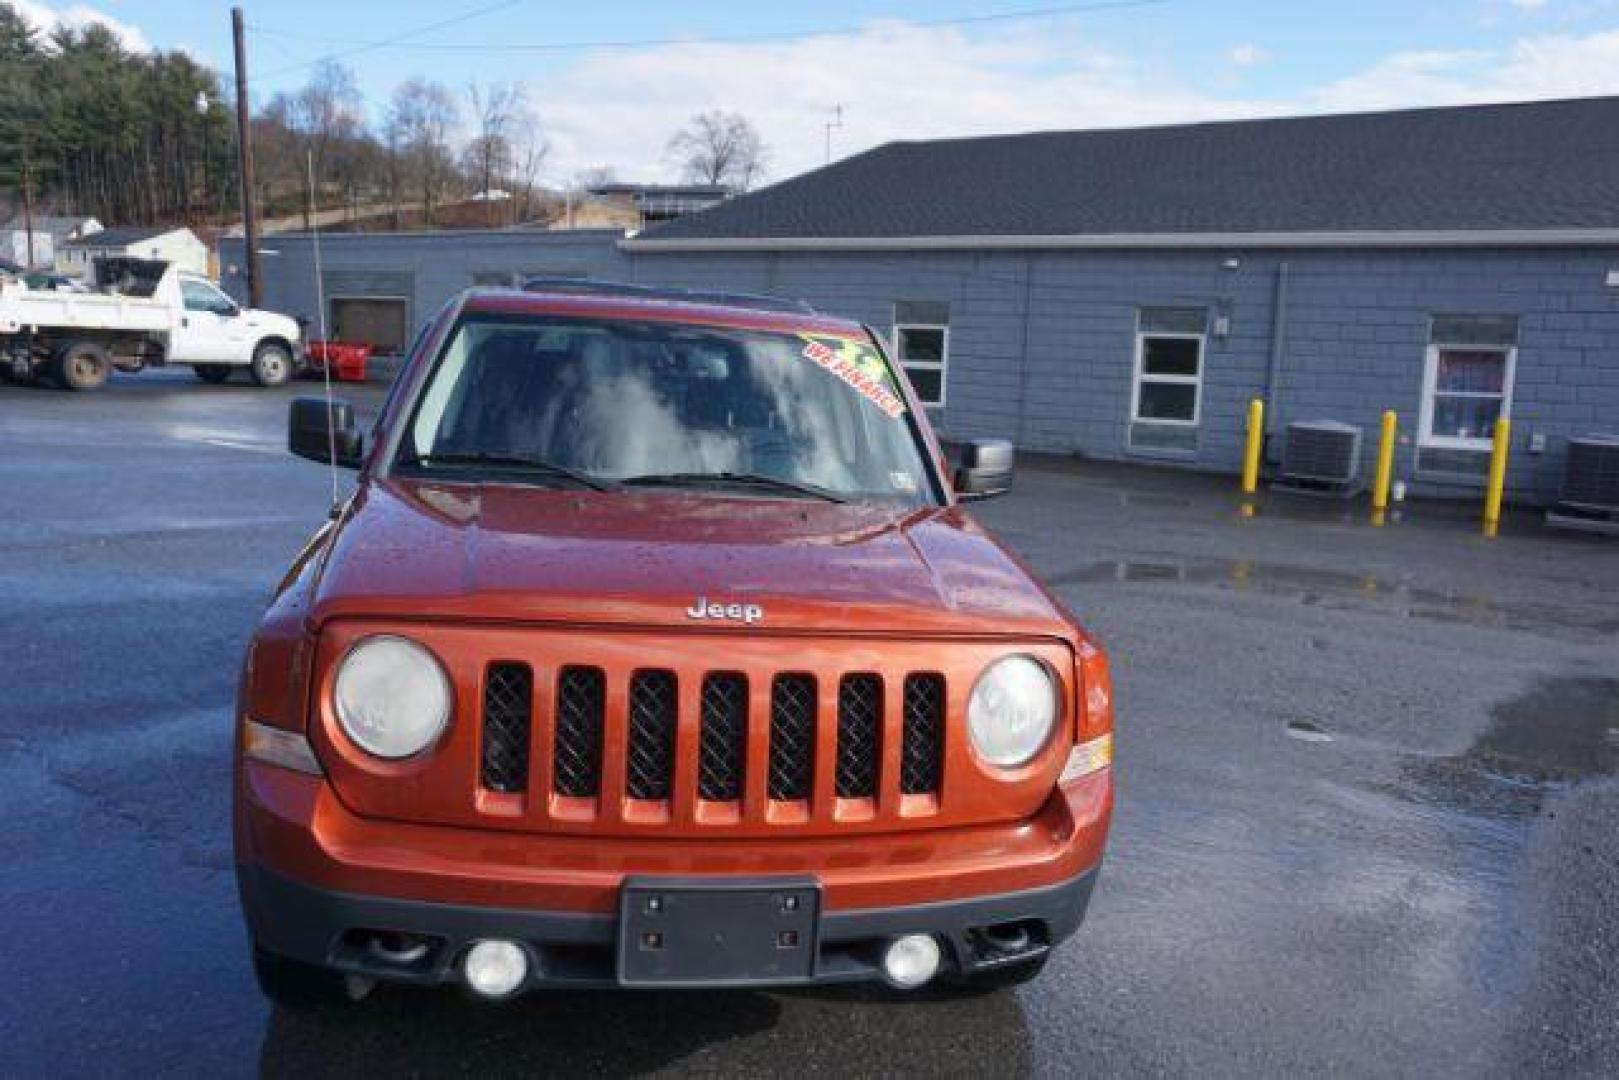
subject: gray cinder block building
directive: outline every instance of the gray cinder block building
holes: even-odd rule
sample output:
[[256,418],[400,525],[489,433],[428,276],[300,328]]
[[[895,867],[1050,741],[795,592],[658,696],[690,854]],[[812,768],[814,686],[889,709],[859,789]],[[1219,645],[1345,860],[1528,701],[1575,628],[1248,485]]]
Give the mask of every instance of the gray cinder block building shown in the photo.
[[[889,144],[637,235],[509,232],[327,237],[325,259],[329,311],[340,337],[357,304],[391,303],[403,330],[462,288],[547,273],[784,294],[863,320],[888,339],[941,428],[953,437],[1007,435],[1024,448],[1236,471],[1247,401],[1265,397],[1273,433],[1292,420],[1333,419],[1364,429],[1370,449],[1384,408],[1399,412],[1402,437],[1396,468],[1420,491],[1465,494],[1481,486],[1495,417],[1514,420],[1510,492],[1540,502],[1557,497],[1568,438],[1619,427],[1619,97],[1568,101]],[[273,236],[280,258],[266,260],[269,306],[315,315],[307,237]]]

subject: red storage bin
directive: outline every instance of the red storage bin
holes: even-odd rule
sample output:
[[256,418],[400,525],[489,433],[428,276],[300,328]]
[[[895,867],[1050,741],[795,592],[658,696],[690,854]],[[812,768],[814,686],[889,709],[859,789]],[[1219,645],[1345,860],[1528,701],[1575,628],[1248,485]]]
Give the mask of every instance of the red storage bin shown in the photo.
[[318,341],[310,341],[305,351],[311,368],[318,372],[330,365],[331,375],[335,380],[348,382],[366,382],[366,365],[373,352],[373,346],[368,344]]

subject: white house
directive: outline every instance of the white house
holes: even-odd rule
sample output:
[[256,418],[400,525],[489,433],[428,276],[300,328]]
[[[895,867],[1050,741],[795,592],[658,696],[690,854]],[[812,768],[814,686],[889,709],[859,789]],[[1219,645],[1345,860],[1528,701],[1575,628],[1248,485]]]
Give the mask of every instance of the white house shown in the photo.
[[47,267],[53,265],[56,249],[71,240],[87,237],[102,230],[100,223],[93,217],[75,216],[36,216],[32,223],[32,246],[30,247],[30,231],[27,221],[20,215],[0,226],[0,257],[25,267]]
[[92,264],[95,259],[109,257],[130,257],[166,261],[180,269],[208,274],[208,247],[188,228],[118,228],[108,229],[61,244],[55,254],[54,264],[57,272],[86,279],[93,275]]

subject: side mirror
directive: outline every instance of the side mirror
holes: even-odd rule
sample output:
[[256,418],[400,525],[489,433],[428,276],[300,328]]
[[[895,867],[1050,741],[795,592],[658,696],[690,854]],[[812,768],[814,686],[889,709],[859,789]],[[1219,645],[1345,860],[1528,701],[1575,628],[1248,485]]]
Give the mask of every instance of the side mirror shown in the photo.
[[956,494],[963,499],[980,499],[1002,494],[1011,489],[1014,469],[1014,452],[1012,442],[1002,439],[977,439],[961,445],[954,483]]
[[329,406],[325,398],[305,397],[293,400],[290,407],[288,437],[290,451],[297,456],[322,463],[330,462],[345,468],[358,468],[361,463],[363,437],[357,429],[351,404],[345,400],[333,399]]

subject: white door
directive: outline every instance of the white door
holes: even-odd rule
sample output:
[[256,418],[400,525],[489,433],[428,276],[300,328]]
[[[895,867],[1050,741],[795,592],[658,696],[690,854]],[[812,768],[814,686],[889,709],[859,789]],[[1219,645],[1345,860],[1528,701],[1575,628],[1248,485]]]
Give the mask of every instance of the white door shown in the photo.
[[184,277],[179,281],[183,302],[179,320],[172,333],[168,357],[171,362],[245,363],[251,359],[249,352],[252,343],[246,326],[235,303],[214,286],[200,279]]

